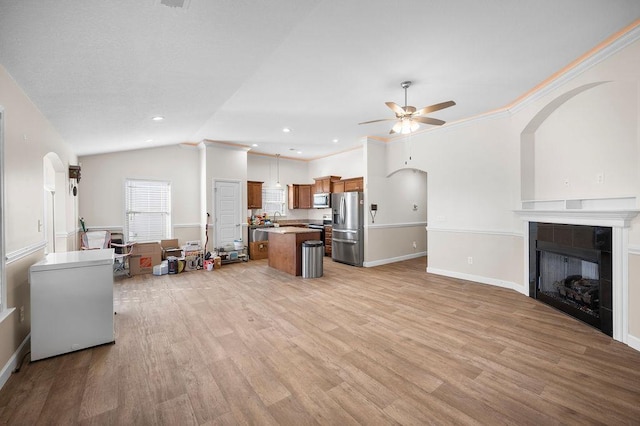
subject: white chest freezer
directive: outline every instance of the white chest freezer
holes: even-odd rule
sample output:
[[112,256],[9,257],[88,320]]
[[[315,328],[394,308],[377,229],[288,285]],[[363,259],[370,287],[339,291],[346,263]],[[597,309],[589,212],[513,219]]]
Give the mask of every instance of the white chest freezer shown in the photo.
[[113,275],[114,249],[102,249],[48,254],[45,258],[30,267],[31,304],[31,361],[36,360],[108,343],[114,342]]

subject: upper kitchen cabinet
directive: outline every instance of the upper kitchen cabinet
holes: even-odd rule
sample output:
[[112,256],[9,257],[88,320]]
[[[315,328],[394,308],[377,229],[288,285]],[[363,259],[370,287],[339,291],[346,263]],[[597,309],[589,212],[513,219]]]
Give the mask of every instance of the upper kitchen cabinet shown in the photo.
[[318,194],[319,193],[329,193],[333,192],[332,187],[332,182],[341,180],[339,176],[326,176],[324,177],[314,178],[315,183],[314,186],[314,193]]
[[363,177],[357,177],[355,178],[344,179],[332,182],[332,192],[338,193],[343,192],[360,192],[364,191]]
[[263,182],[251,181],[247,181],[247,209],[262,209],[262,188]]
[[361,192],[364,190],[363,177],[359,177],[357,178],[345,179],[345,192]]
[[313,193],[312,189],[315,185],[307,184],[300,185],[296,184],[291,184],[293,185],[288,185],[288,209],[309,209],[313,207]]

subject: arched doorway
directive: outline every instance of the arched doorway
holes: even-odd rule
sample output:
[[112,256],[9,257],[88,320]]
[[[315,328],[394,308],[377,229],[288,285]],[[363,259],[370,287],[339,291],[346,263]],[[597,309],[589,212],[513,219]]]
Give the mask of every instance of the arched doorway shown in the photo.
[[44,233],[47,244],[45,250],[46,253],[61,252],[66,251],[66,245],[56,244],[56,229],[61,230],[65,229],[64,223],[66,218],[65,199],[65,169],[63,163],[57,154],[50,152],[43,157],[43,182],[44,210],[43,214],[44,220]]

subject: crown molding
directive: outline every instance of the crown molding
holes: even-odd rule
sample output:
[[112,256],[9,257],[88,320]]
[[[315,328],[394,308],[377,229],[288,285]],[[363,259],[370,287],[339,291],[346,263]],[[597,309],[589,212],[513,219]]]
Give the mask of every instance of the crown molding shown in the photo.
[[636,21],[635,23],[615,34],[578,59],[547,79],[538,86],[514,101],[512,104],[505,107],[512,113],[517,112],[534,102],[547,95],[570,81],[594,66],[602,62],[623,49],[640,39],[640,21]]

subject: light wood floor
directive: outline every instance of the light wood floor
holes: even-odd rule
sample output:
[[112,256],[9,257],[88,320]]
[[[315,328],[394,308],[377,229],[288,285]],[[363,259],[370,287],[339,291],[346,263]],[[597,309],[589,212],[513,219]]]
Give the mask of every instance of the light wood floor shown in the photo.
[[16,424],[175,425],[203,424],[364,425],[389,424],[532,424],[640,424],[640,353],[577,321],[514,291],[426,274],[426,258],[373,268],[355,268],[325,260],[325,277],[318,279],[295,278],[269,268],[265,260],[229,265],[211,272],[200,271],[160,277],[140,276],[115,282],[116,343],[32,363],[11,377],[0,393],[0,423]]

